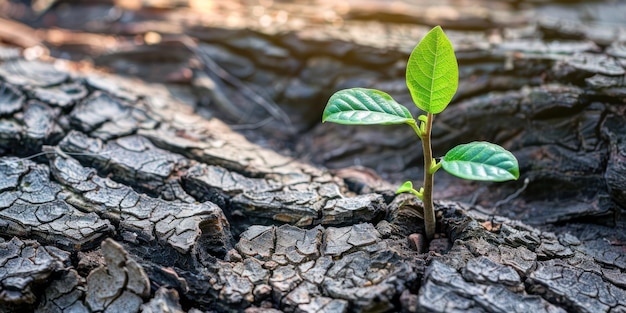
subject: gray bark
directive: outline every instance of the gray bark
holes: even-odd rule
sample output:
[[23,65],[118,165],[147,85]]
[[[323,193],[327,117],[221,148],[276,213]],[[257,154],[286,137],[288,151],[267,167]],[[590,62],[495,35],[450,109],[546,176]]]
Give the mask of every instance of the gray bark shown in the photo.
[[[311,29],[288,23],[265,26],[253,18],[227,28],[226,13],[214,10],[210,25],[182,24],[177,16],[195,13],[172,9],[150,28],[173,27],[198,40],[197,46],[180,41],[152,46],[133,46],[108,52],[93,42],[85,45],[97,64],[159,82],[155,84],[96,71],[70,72],[49,62],[22,60],[13,48],[0,47],[0,312],[599,312],[626,311],[626,261],[623,210],[626,205],[625,34],[623,24],[593,24],[574,19],[559,23],[545,16],[543,5],[530,5],[517,15],[509,4],[481,13],[461,5],[457,19],[423,10],[372,3],[333,15],[315,16],[325,9],[301,3],[290,6],[280,3],[266,11],[272,14],[284,10],[311,23]],[[411,103],[402,77],[406,57],[429,24],[442,24],[450,33],[461,64],[460,90],[450,107],[434,120],[433,145],[438,155],[454,145],[472,140],[490,140],[510,148],[520,161],[522,176],[519,182],[489,185],[463,182],[444,175],[437,177],[436,198],[455,201],[436,201],[438,238],[425,243],[419,202],[407,195],[395,196],[393,181],[420,176],[419,148],[405,128],[359,128],[317,124],[326,99],[336,89],[357,86],[385,89],[403,103]],[[150,21],[111,19],[111,4],[76,3],[70,8],[56,4],[30,25],[36,27],[64,13],[56,27],[135,38]],[[64,43],[50,47],[52,54],[77,53]],[[608,20],[616,13],[602,11]],[[253,14],[244,6],[238,13]],[[324,18],[337,24],[317,23]]]

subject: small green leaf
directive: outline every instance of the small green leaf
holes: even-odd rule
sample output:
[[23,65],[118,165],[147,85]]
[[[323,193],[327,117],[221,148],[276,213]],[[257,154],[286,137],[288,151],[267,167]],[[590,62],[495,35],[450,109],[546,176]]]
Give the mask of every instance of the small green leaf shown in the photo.
[[406,181],[396,190],[396,194],[407,192],[412,192],[413,188],[412,182],[410,181]]
[[433,174],[441,168],[442,164],[441,162],[437,163],[436,159],[433,158],[431,162],[432,165],[431,166],[430,173]]
[[359,125],[382,124],[398,124],[415,122],[407,108],[398,103],[388,94],[378,90],[362,88],[353,88],[339,91],[334,94],[329,100],[322,117],[322,122],[332,122],[342,124]]
[[411,193],[418,197],[421,200],[423,200],[423,196],[424,190],[422,186],[419,191],[418,191],[414,189],[411,181],[407,181],[401,185],[396,191],[396,194],[398,194],[406,192]]
[[447,106],[456,92],[458,87],[458,66],[452,45],[440,26],[437,26],[428,33],[413,50],[408,61],[406,71],[406,81],[408,88],[417,107],[429,113],[437,114],[443,111]]
[[448,151],[441,162],[443,167],[448,173],[462,178],[471,180],[494,181],[499,181],[516,180],[519,176],[519,169],[518,162],[514,155],[510,152],[498,145],[487,142],[474,142],[460,145]]

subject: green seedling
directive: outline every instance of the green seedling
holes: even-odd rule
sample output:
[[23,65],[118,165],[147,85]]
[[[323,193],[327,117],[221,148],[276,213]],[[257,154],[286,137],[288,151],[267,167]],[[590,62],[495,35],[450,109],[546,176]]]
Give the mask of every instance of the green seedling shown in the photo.
[[439,25],[430,31],[413,50],[408,61],[406,71],[406,83],[415,105],[427,114],[414,119],[408,109],[398,103],[388,94],[375,89],[355,88],[341,90],[332,95],[323,113],[322,122],[331,122],[350,125],[395,124],[408,124],[421,140],[424,154],[424,177],[423,186],[417,191],[410,180],[402,184],[396,193],[409,192],[418,197],[423,202],[426,237],[431,240],[434,236],[436,224],[432,197],[435,172],[441,168],[451,174],[464,179],[487,181],[505,181],[518,179],[519,175],[518,161],[511,153],[498,145],[487,142],[473,142],[457,146],[449,151],[438,161],[432,156],[431,135],[434,115],[442,112],[449,104],[458,88],[458,64],[452,45]]

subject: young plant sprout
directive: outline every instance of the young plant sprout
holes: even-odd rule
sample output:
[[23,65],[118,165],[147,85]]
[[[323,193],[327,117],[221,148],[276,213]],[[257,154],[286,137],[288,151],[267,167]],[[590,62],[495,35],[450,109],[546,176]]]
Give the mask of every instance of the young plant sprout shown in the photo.
[[406,71],[406,82],[415,105],[427,113],[414,119],[408,109],[395,101],[389,94],[374,89],[354,88],[338,91],[330,98],[322,116],[322,122],[331,122],[350,125],[395,124],[408,124],[421,140],[424,154],[424,185],[417,191],[410,180],[402,184],[396,193],[408,192],[414,194],[423,202],[426,238],[433,239],[436,224],[432,198],[434,178],[434,173],[441,168],[451,174],[464,179],[487,181],[505,181],[518,179],[519,175],[518,161],[511,153],[498,145],[487,142],[473,142],[457,146],[447,152],[439,162],[432,157],[431,134],[434,115],[440,113],[447,107],[458,88],[458,64],[452,45],[439,25],[430,31],[413,50],[408,61]]

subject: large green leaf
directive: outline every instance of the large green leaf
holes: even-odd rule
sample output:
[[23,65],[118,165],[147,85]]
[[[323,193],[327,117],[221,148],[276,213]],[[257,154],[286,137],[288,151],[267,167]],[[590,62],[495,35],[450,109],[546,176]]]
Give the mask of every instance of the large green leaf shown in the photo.
[[462,178],[471,180],[494,181],[501,181],[514,180],[519,177],[519,171],[518,162],[514,155],[510,152],[498,145],[487,142],[471,142],[473,143],[464,144],[457,146],[446,153],[442,161],[442,167],[449,173]]
[[353,88],[339,91],[334,94],[330,99],[323,113],[322,122],[332,122],[342,124],[360,125],[379,124],[394,124],[409,123],[414,120],[407,108],[399,104],[388,94],[378,90],[362,88]]
[[409,58],[406,71],[406,82],[413,100],[417,107],[429,113],[437,114],[443,111],[447,106],[456,92],[458,87],[458,66],[452,45],[439,25],[430,31],[420,42],[412,52]]

